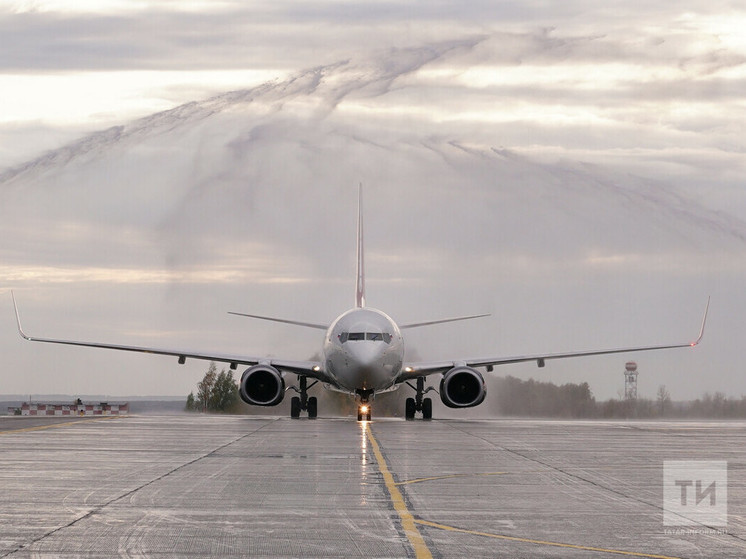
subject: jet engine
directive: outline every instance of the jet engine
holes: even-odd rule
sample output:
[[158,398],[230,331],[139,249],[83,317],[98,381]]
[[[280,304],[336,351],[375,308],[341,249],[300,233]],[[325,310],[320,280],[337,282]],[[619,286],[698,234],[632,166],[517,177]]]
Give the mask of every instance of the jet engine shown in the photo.
[[469,367],[461,366],[463,367],[455,367],[443,375],[440,385],[440,396],[443,403],[450,408],[460,408],[473,407],[480,404],[484,401],[486,394],[486,390],[484,380],[481,374],[476,370]]
[[263,406],[274,406],[280,403],[283,399],[285,392],[285,383],[282,374],[276,369],[268,365],[255,365],[244,372],[241,378],[239,389],[239,393],[242,400],[250,405]]

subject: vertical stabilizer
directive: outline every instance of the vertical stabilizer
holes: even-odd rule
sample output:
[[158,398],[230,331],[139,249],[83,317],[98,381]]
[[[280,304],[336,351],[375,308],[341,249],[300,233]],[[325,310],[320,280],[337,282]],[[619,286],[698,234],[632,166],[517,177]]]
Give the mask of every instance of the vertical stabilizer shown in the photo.
[[363,241],[363,227],[362,204],[362,182],[359,186],[358,207],[358,220],[357,243],[357,267],[356,290],[356,300],[355,304],[356,308],[363,308],[365,305],[365,283],[364,264]]

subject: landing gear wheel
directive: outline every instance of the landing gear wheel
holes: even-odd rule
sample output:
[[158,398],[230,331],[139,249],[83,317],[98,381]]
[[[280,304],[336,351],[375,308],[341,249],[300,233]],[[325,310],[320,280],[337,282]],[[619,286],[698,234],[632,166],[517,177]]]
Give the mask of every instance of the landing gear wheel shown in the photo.
[[309,419],[316,419],[318,407],[316,397],[307,397],[307,391],[319,382],[315,380],[312,384],[308,385],[308,378],[302,375],[298,377],[299,383],[299,387],[289,387],[301,396],[291,398],[291,418],[298,419],[302,411],[307,411]]
[[423,420],[432,420],[432,400],[429,398],[425,398],[422,404],[422,408]]
[[406,380],[406,384],[416,391],[416,398],[406,398],[405,409],[405,419],[412,420],[417,412],[422,412],[423,420],[432,420],[432,400],[429,398],[423,398],[424,394],[436,390],[432,387],[425,389],[425,376],[416,377],[416,387]]
[[307,405],[308,419],[315,419],[317,416],[317,397],[309,397],[308,400]]
[[358,406],[358,411],[357,415],[358,421],[371,421],[371,406],[368,404],[362,404]]
[[410,420],[414,419],[416,411],[416,406],[414,398],[407,398],[405,404],[405,419]]

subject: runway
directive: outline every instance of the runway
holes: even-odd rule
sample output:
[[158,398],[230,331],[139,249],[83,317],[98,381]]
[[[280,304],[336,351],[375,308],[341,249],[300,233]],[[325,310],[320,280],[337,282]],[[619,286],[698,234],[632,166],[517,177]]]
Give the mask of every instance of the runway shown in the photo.
[[[286,418],[186,415],[86,419],[0,418],[0,557],[512,557],[746,557],[746,422],[569,422],[528,420],[432,421],[375,420],[369,424],[347,419],[293,420]],[[722,460],[728,463],[728,523],[721,531],[701,524],[685,530],[671,530],[663,524],[663,462],[672,460]]]

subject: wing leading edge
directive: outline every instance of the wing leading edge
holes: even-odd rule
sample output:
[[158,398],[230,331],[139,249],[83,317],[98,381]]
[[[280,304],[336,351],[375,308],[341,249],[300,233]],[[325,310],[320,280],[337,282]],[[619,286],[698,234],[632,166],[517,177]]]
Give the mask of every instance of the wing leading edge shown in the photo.
[[710,302],[710,298],[708,297],[698,337],[692,342],[664,345],[645,346],[572,352],[540,354],[520,356],[502,357],[475,359],[467,359],[455,361],[427,362],[415,362],[406,364],[396,382],[403,382],[424,376],[446,372],[456,366],[479,367],[485,367],[490,371],[495,366],[525,362],[536,361],[539,367],[544,367],[545,361],[549,360],[637,352],[693,347],[697,346],[703,338]]
[[220,362],[229,364],[231,369],[235,369],[240,365],[252,366],[259,364],[270,365],[281,371],[311,377],[326,383],[334,383],[333,379],[329,378],[323,370],[321,362],[315,361],[296,361],[226,354],[217,352],[213,353],[196,352],[191,350],[169,349],[72,340],[57,339],[31,336],[25,333],[22,327],[19,313],[14,294],[11,292],[20,336],[28,341],[115,350],[177,357],[181,364],[185,363],[186,359],[193,359]]

